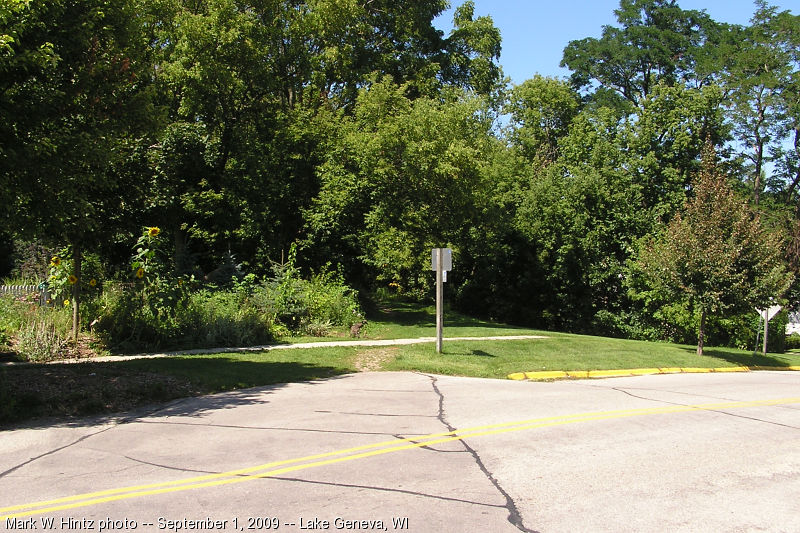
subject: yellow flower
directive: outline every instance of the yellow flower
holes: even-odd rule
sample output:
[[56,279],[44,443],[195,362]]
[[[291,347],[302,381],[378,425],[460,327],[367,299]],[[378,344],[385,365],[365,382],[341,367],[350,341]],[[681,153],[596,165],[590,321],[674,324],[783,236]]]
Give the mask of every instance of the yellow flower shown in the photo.
[[60,266],[61,262],[61,259],[57,256],[55,256],[51,258],[51,266]]
[[68,277],[68,281],[69,283],[74,285],[78,280],[78,279],[75,275],[71,275]]
[[136,277],[141,279],[144,275],[144,269],[140,267],[140,268],[137,269],[136,273]]
[[96,279],[92,278],[89,282],[89,284],[91,287],[95,287],[97,284],[97,283]]
[[70,305],[70,300],[64,300],[64,305],[65,307]]
[[148,235],[152,237],[156,236],[160,233],[160,229],[157,227],[148,227]]

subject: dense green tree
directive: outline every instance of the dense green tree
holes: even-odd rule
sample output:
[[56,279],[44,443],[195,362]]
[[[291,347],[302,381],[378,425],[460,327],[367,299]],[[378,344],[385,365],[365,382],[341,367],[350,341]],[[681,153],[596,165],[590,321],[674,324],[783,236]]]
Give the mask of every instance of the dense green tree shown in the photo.
[[531,298],[531,303],[539,308],[539,320],[551,328],[591,331],[599,312],[617,312],[625,301],[621,280],[625,263],[632,251],[632,241],[639,232],[648,225],[647,212],[639,208],[641,201],[640,190],[621,172],[590,170],[579,175],[571,175],[556,163],[536,179],[525,194],[514,223],[535,253],[536,270],[541,276],[540,293]]
[[502,76],[501,69],[497,62],[501,52],[501,35],[489,16],[474,17],[474,2],[468,0],[454,10],[454,28],[447,40],[440,61],[443,68],[443,79],[460,87],[473,90],[480,94],[489,95],[499,88]]
[[[24,22],[15,26],[12,59],[3,62],[5,88],[0,96],[4,144],[13,148],[13,152],[3,154],[5,189],[12,194],[9,224],[17,234],[46,238],[52,242],[71,245],[75,277],[80,281],[82,252],[114,234],[119,212],[130,213],[136,202],[137,183],[124,183],[117,172],[137,149],[153,115],[149,102],[147,64],[138,11],[139,3],[133,0],[103,0],[78,2],[62,1],[28,4],[20,13]],[[80,282],[73,285],[73,331],[77,336]]]
[[699,79],[695,70],[703,46],[715,31],[715,24],[705,12],[681,9],[675,0],[620,0],[620,6],[615,12],[620,27],[604,26],[601,38],[587,38],[570,42],[565,49],[561,65],[573,70],[572,81],[578,87],[591,87],[594,82],[615,91],[621,97],[635,105],[647,97],[657,84],[673,85],[690,81],[698,83]]
[[[760,197],[768,181],[779,190],[787,186],[792,190],[796,187],[795,178],[792,174],[792,162],[796,156],[796,150],[787,150],[783,147],[787,138],[791,139],[798,120],[796,86],[800,70],[800,59],[797,54],[800,43],[800,16],[794,16],[787,12],[779,12],[763,0],[757,3],[758,7],[750,26],[737,30],[737,47],[728,62],[724,82],[728,95],[730,119],[733,125],[735,137],[743,147],[741,152],[747,162],[749,182],[755,204],[759,203]],[[774,158],[780,159],[779,173],[783,174],[778,183],[766,178],[765,166]]]
[[568,133],[571,122],[580,109],[580,97],[566,82],[538,75],[514,87],[510,94],[510,100],[507,109],[511,116],[511,131],[510,136],[513,143],[519,147],[526,158],[532,162],[550,163],[559,157],[558,142]]
[[766,306],[771,297],[782,297],[792,280],[781,258],[779,236],[767,233],[759,218],[729,186],[726,177],[716,169],[713,152],[710,148],[705,151],[703,168],[693,183],[693,196],[687,200],[683,210],[674,217],[659,236],[645,241],[635,267],[651,287],[671,301],[680,301],[699,316],[697,354],[702,355],[704,346],[707,320],[710,314],[722,314]]
[[389,79],[384,78],[363,89],[356,104],[354,116],[344,121],[337,138],[327,150],[328,158],[319,170],[322,183],[320,192],[306,213],[309,233],[307,245],[315,248],[322,258],[345,265],[350,273],[359,273],[366,283],[396,283],[408,294],[423,295],[430,284],[429,268],[430,248],[449,244],[456,247],[468,240],[471,229],[479,225],[476,200],[486,186],[482,179],[482,157],[490,138],[491,123],[484,100],[455,94],[446,101],[425,98],[409,99],[406,93],[408,86],[397,86]]
[[[167,210],[167,230],[176,235],[176,246],[201,251],[200,269],[208,271],[230,251],[245,265],[257,269],[289,248],[289,244],[300,237],[303,211],[320,188],[316,167],[326,159],[327,138],[335,128],[341,112],[352,116],[358,89],[371,85],[373,71],[392,78],[394,83],[403,84],[408,98],[437,97],[447,86],[458,86],[481,92],[495,91],[499,83],[499,33],[487,17],[473,18],[469,4],[457,11],[457,27],[447,40],[431,23],[446,6],[446,2],[401,1],[250,1],[218,0],[200,3],[184,0],[163,0],[152,4],[162,22],[152,29],[152,47],[156,49],[158,78],[173,121],[152,153],[158,163],[156,185],[162,181],[167,190],[193,182],[190,191],[183,191],[181,210]],[[205,147],[181,157],[181,161],[204,160],[203,176],[180,177],[183,167],[169,164],[170,139],[188,124],[203,132]],[[456,69],[449,58],[460,58]]]
[[709,140],[715,145],[720,145],[727,136],[722,107],[722,93],[715,84],[698,89],[690,89],[682,87],[657,85],[640,104],[635,113],[625,119],[618,138],[618,144],[624,155],[618,167],[631,176],[632,182],[642,189],[642,208],[652,210],[655,217],[667,218],[681,206],[692,177],[699,168],[699,160],[704,144]]
[[[593,105],[584,106],[578,113],[575,98],[561,83],[538,78],[514,89],[511,139],[522,148],[527,160],[534,163],[519,180],[500,179],[513,185],[513,225],[528,248],[522,255],[528,255],[528,267],[542,283],[529,285],[536,298],[529,298],[527,314],[543,325],[618,334],[628,331],[622,322],[630,307],[624,284],[627,273],[627,261],[635,254],[637,240],[655,230],[660,220],[668,220],[683,203],[690,181],[698,166],[697,159],[706,138],[720,139],[724,133],[720,90],[713,86],[696,89],[658,84],[630,115],[619,116],[619,108]],[[541,155],[531,157],[524,142],[557,156],[543,166]],[[537,96],[523,100],[520,94]]]

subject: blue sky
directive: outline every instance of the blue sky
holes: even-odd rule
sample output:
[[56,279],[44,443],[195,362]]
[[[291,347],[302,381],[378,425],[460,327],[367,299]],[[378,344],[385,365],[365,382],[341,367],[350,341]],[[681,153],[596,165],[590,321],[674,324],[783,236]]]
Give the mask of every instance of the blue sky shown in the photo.
[[[500,61],[506,76],[510,77],[513,83],[518,84],[538,73],[549,76],[567,76],[570,72],[559,67],[563,50],[569,41],[589,37],[600,37],[603,25],[617,25],[613,11],[619,6],[619,0],[474,0],[476,16],[490,15],[502,34],[502,53]],[[754,3],[750,0],[677,0],[682,9],[704,9],[716,21],[747,25],[755,9]],[[796,15],[800,10],[800,0],[782,0],[769,2],[782,10],[790,10]],[[452,8],[435,20],[436,26],[448,34],[452,26]],[[450,0],[453,6],[461,5],[464,0]]]

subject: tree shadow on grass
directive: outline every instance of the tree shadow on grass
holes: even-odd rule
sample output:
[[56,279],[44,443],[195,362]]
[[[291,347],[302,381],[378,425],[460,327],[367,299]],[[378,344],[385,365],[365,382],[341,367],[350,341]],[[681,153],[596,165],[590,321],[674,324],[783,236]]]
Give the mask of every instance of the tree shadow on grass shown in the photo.
[[109,421],[131,420],[139,416],[158,413],[162,416],[199,416],[206,412],[265,402],[264,396],[292,382],[310,382],[337,377],[352,371],[348,368],[327,366],[296,362],[245,361],[230,357],[201,358],[176,357],[168,358],[130,360],[117,362],[93,362],[70,364],[31,365],[3,367],[0,382],[0,398],[4,399],[0,411],[0,430],[12,429],[25,422],[25,427],[75,427],[92,426]]
[[[425,307],[418,303],[398,302],[373,302],[365,306],[368,320],[375,322],[389,322],[404,326],[429,327],[435,327],[436,323],[435,310],[430,307]],[[469,327],[493,329],[527,329],[523,327],[491,322],[466,316],[447,308],[444,312],[444,327]]]
[[411,326],[428,327],[435,326],[435,313],[417,304],[402,302],[371,302],[364,307],[368,321],[379,322],[389,322],[404,326]]
[[444,344],[441,356],[468,356],[487,357],[494,358],[498,356],[483,350],[477,350],[460,347],[456,347],[448,346],[449,343],[444,343]]
[[[768,354],[766,355],[759,353],[754,354],[737,350],[722,348],[705,348],[703,352],[705,356],[707,356],[719,359],[742,366],[787,367],[792,365],[791,361],[781,356],[781,354]],[[696,353],[696,348],[687,347],[682,350],[692,353]]]
[[484,357],[496,357],[496,356],[492,354],[482,350],[470,350],[471,354],[472,355]]

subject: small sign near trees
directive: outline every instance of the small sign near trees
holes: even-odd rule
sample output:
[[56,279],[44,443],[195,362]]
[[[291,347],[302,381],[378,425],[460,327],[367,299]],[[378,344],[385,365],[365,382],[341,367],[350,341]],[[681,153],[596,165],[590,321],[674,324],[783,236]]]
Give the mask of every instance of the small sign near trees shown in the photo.
[[[763,354],[766,355],[767,351],[768,322],[783,308],[779,305],[775,305],[765,309],[761,309],[757,308],[755,309],[759,314],[760,318],[764,321],[763,344]],[[758,339],[755,344],[758,345]],[[756,348],[757,351],[757,345]]]
[[452,270],[452,248],[433,248],[432,251],[432,255],[431,270],[436,271],[438,267],[439,261],[438,256],[438,252],[441,251],[442,263],[442,271],[448,271]]
[[443,284],[446,280],[446,272],[452,270],[452,249],[448,248],[432,248],[432,257],[431,270],[436,271],[436,352],[441,354],[442,350],[443,324]]

